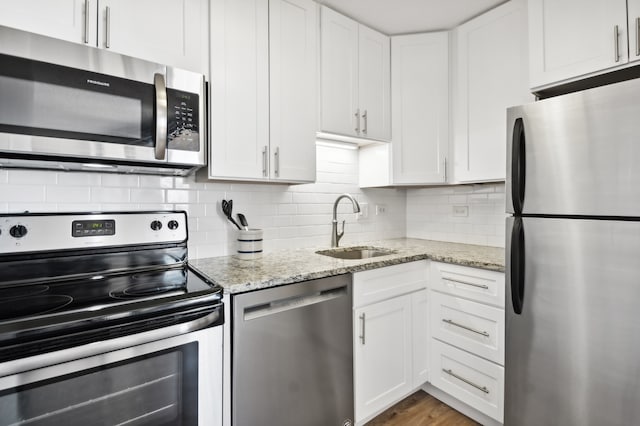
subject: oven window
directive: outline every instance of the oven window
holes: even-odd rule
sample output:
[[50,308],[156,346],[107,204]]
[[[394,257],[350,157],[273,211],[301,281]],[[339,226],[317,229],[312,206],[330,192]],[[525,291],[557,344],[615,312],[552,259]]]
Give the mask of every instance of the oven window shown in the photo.
[[193,342],[182,346],[133,358],[119,362],[22,386],[0,393],[0,425],[76,426],[97,425],[155,426],[166,425],[197,425],[198,401],[198,342]]

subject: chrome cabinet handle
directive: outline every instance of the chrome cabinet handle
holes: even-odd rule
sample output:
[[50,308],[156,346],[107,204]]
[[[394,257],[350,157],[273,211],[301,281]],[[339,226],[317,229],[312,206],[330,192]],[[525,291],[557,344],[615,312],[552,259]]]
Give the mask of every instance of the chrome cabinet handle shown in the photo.
[[279,147],[276,147],[274,154],[274,173],[275,177],[279,177],[279,157],[280,159],[279,152]]
[[364,110],[364,112],[362,116],[364,123],[363,129],[362,132],[363,133],[366,135],[367,133],[367,126],[368,128],[367,121],[367,110]]
[[360,111],[361,110],[357,109],[355,114],[356,120],[356,124],[355,131],[358,135],[360,132]]
[[485,289],[485,290],[489,289],[489,285],[479,284],[473,283],[460,280],[457,280],[449,278],[442,277],[442,280],[461,284],[475,287]]
[[267,169],[267,165],[268,157],[267,153],[268,147],[266,146],[264,146],[262,152],[262,172],[264,177],[267,177],[268,170]]
[[155,145],[155,159],[160,160],[165,160],[167,144],[167,96],[166,85],[164,75],[160,73],[156,73],[154,76],[154,80],[156,103],[156,122]]
[[84,4],[85,14],[84,27],[85,25],[84,32],[84,43],[87,44],[89,43],[89,24],[90,20],[89,18],[90,0],[85,0]]
[[442,322],[444,322],[453,326],[464,329],[483,336],[486,337],[490,337],[489,333],[485,331],[480,331],[470,327],[457,323],[450,319],[442,319]]
[[467,384],[485,393],[485,394],[489,394],[490,392],[488,388],[484,386],[480,386],[467,379],[460,376],[455,373],[450,369],[444,369],[443,367],[442,371],[449,375],[450,375],[455,378],[462,381]]
[[110,8],[108,5],[106,8],[106,29],[105,46],[107,49],[110,48],[110,24],[111,20],[110,15]]
[[620,61],[619,42],[619,26],[615,24],[614,29],[614,59],[616,63]]
[[359,337],[361,340],[362,345],[365,345],[365,313],[362,313],[359,318],[360,318],[361,324],[361,334]]
[[444,161],[444,182],[447,182],[447,171],[448,173],[447,166],[447,159],[445,156]]
[[636,20],[636,56],[640,56],[640,17],[637,17]]

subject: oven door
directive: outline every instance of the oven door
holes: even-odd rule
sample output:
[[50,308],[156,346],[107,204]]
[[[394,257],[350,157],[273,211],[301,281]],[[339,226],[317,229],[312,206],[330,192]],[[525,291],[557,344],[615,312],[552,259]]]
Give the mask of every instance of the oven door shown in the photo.
[[[137,335],[116,339],[121,343],[128,341],[132,346],[83,358],[87,348],[83,347],[68,349],[51,354],[57,360],[64,355],[68,360],[59,364],[13,374],[0,378],[0,425],[117,425],[222,425],[222,327],[216,326],[177,336],[135,346]],[[100,346],[102,342],[84,346]]]

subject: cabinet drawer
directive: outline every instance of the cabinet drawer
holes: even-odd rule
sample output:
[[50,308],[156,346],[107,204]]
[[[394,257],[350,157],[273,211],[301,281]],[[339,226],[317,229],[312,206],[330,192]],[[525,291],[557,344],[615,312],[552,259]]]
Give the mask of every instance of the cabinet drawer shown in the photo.
[[430,377],[432,385],[440,389],[470,406],[500,422],[503,422],[504,388],[504,368],[488,361],[470,354],[434,339],[432,339],[431,346],[432,350],[430,358],[431,362]]
[[431,288],[443,292],[504,308],[505,289],[504,287],[505,283],[504,273],[443,263],[432,262],[431,267]]
[[504,365],[504,348],[505,334],[504,310],[437,292],[431,292],[431,308],[430,312],[431,336],[439,339],[497,363]]
[[428,270],[427,261],[423,260],[390,266],[366,271],[353,273],[353,301],[354,307],[359,307],[422,289],[426,288],[427,282]]

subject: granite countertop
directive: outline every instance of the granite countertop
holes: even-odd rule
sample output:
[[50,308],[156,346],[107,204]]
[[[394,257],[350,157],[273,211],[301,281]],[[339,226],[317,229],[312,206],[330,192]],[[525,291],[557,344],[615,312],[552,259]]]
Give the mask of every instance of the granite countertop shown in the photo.
[[315,253],[328,247],[287,250],[264,254],[262,258],[253,260],[241,260],[234,256],[230,256],[196,259],[189,262],[192,267],[224,288],[225,293],[239,293],[347,273],[362,271],[396,264],[425,259],[497,271],[504,271],[504,248],[404,238],[368,242],[360,245],[378,247],[393,250],[393,254],[368,259],[350,260],[333,258]]

